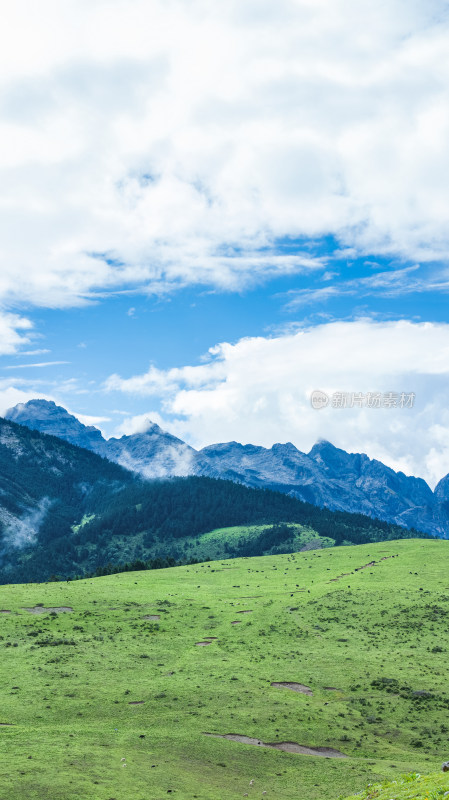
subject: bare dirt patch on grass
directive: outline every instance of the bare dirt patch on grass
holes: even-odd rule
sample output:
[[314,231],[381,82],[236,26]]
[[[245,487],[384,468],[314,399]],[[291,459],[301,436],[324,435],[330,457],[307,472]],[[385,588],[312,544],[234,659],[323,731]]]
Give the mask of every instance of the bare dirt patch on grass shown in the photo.
[[39,605],[32,608],[30,607],[23,607],[23,610],[33,614],[39,614],[55,612],[55,613],[59,613],[74,612],[72,607],[59,606],[61,607],[45,607]]
[[239,611],[236,613],[240,614],[244,614],[253,613],[252,609],[250,610],[245,610]]
[[337,581],[343,577],[348,576],[352,573],[342,573],[342,574],[331,580],[330,582],[334,582]]
[[233,569],[237,569],[234,567],[226,567],[226,568],[211,570],[211,572],[222,572],[229,571]]
[[238,734],[228,734],[222,735],[218,734],[206,733],[203,735],[211,736],[217,738],[222,738],[239,743],[280,750],[287,752],[304,755],[318,756],[330,758],[347,758],[348,756],[333,748],[327,747],[311,747],[300,745],[294,742],[266,743],[258,739]]
[[129,701],[128,705],[139,705],[144,704],[145,701]]
[[235,621],[231,621],[231,625],[240,624],[241,622],[241,620],[237,620]]
[[155,621],[160,620],[160,615],[156,614],[150,614],[142,616],[144,617],[141,618],[145,620],[150,620]]
[[9,610],[0,610],[0,614],[9,614],[12,612]]
[[312,697],[313,693],[309,686],[307,686],[299,683],[293,682],[272,682],[271,685],[272,687],[289,689]]
[[212,643],[211,639],[210,641],[204,641],[195,643],[197,647],[198,646],[206,646],[212,644]]

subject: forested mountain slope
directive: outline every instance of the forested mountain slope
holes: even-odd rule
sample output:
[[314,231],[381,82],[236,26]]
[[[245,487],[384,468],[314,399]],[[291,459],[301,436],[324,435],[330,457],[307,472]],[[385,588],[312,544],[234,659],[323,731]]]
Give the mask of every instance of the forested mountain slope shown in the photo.
[[147,478],[194,475],[200,475],[234,481],[256,488],[271,488],[321,507],[363,514],[409,528],[414,527],[441,538],[449,538],[449,477],[442,478],[434,492],[423,479],[397,472],[381,462],[361,453],[349,453],[325,441],[318,441],[308,453],[303,453],[290,442],[274,444],[271,448],[235,442],[213,444],[198,451],[150,421],[143,432],[106,440],[98,429],[83,424],[64,409],[47,400],[32,400],[7,411],[7,417],[25,426],[55,435],[92,450]]
[[[164,557],[175,554],[183,560],[189,560],[188,542],[213,529],[239,525],[260,524],[296,523],[338,543],[360,543],[413,536],[415,532],[361,515],[329,511],[274,491],[249,488],[233,482],[194,476],[164,480],[147,481],[87,450],[0,418],[0,578],[1,582],[45,580],[55,573],[63,577],[93,571],[107,563],[150,558],[155,552]],[[244,550],[235,547],[233,554],[262,554],[267,546],[268,539],[261,537],[259,546],[247,542]],[[292,548],[280,535],[287,551]]]

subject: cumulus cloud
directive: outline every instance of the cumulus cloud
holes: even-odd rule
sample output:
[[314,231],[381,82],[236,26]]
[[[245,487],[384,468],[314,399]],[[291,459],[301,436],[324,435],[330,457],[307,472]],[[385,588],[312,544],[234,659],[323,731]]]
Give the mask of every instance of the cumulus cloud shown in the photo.
[[411,260],[447,259],[449,246],[447,185],[449,116],[448,20],[440,0],[393,0],[379,7],[366,0],[280,0],[277,4],[239,0],[214,5],[201,0],[97,0],[69,2],[18,0],[4,9],[0,39],[0,137],[1,217],[0,300],[58,307],[86,303],[98,294],[136,285],[158,293],[182,284],[203,283],[231,291],[268,277],[327,267],[305,244],[286,256],[276,245],[287,236],[305,242],[331,233],[357,253],[391,254]]
[[[164,370],[151,367],[146,374],[125,378],[112,376],[105,387],[110,391],[162,397],[164,413],[158,419],[159,424],[194,446],[201,447],[214,442],[231,440],[268,446],[278,441],[291,441],[304,452],[322,437],[349,451],[360,452],[362,442],[365,453],[397,469],[423,477],[433,484],[449,471],[449,412],[446,405],[449,388],[449,325],[403,321],[383,322],[359,320],[354,322],[333,322],[271,338],[256,337],[243,339],[236,344],[222,343],[209,352],[204,364]],[[327,408],[317,411],[311,407],[311,392],[319,389],[331,395],[336,392],[415,393],[414,408]],[[128,433],[144,429],[147,414],[122,422],[121,431]]]

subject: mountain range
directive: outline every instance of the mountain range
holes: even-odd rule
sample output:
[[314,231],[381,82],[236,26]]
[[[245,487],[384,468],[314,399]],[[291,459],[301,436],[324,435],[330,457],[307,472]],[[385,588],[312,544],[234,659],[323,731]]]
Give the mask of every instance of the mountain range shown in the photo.
[[159,478],[194,475],[231,480],[251,487],[272,489],[320,507],[362,514],[408,528],[415,528],[441,538],[449,538],[449,475],[444,476],[433,491],[424,480],[394,470],[362,453],[348,453],[326,441],[318,441],[306,455],[291,443],[275,444],[270,448],[234,442],[214,444],[197,451],[178,438],[163,430],[156,424],[149,422],[145,432],[106,440],[97,428],[85,425],[63,408],[50,401],[37,399],[15,406],[6,413],[5,418],[28,428],[56,436],[78,446],[92,451],[146,478]]
[[295,551],[311,544],[316,547],[363,543],[427,535],[358,514],[328,510],[276,491],[246,487],[242,483],[201,476],[191,476],[149,480],[85,448],[0,417],[0,583],[42,581],[57,575],[64,578],[127,568],[151,568],[208,559],[212,546],[219,549],[223,557]]

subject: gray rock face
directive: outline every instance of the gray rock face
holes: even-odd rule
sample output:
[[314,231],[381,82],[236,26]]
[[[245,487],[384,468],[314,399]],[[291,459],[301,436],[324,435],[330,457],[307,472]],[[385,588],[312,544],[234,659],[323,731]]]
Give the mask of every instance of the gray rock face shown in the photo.
[[[319,506],[326,506],[331,509],[361,513],[409,527],[413,527],[444,537],[448,535],[449,528],[447,515],[441,513],[440,504],[425,481],[393,470],[378,461],[370,459],[365,454],[351,454],[337,448],[327,441],[316,443],[308,454],[301,453],[292,443],[274,445],[269,449],[248,445],[244,446],[234,442],[206,447],[198,453],[197,468],[202,474],[241,481],[248,485],[277,489]],[[447,495],[449,499],[449,477]]]
[[353,454],[337,448],[327,441],[317,442],[308,454],[302,453],[292,443],[276,444],[269,448],[232,442],[211,445],[197,451],[152,423],[145,433],[105,440],[97,428],[84,426],[64,409],[43,400],[34,400],[7,411],[7,418],[45,433],[49,433],[98,453],[119,464],[148,478],[193,474],[237,481],[253,487],[275,489],[316,505],[338,510],[361,513],[408,527],[413,527],[443,538],[449,538],[449,475],[442,479],[433,492],[424,480],[397,472],[364,454]]
[[5,418],[32,429],[59,437],[71,443],[102,454],[105,441],[100,431],[92,426],[85,426],[75,417],[71,415],[63,408],[50,401],[36,399],[23,404],[19,404],[6,412]]
[[434,493],[435,496],[440,503],[449,503],[449,474],[443,478],[439,481],[435,488]]
[[180,440],[163,430],[156,424],[151,424],[145,433],[106,440],[97,428],[83,425],[78,419],[53,402],[44,400],[32,400],[24,404],[20,404],[6,412],[5,418],[32,429],[59,437],[71,443],[92,451],[130,470],[141,474],[148,478],[158,478],[176,475],[182,476],[192,473],[192,464],[196,451]]

